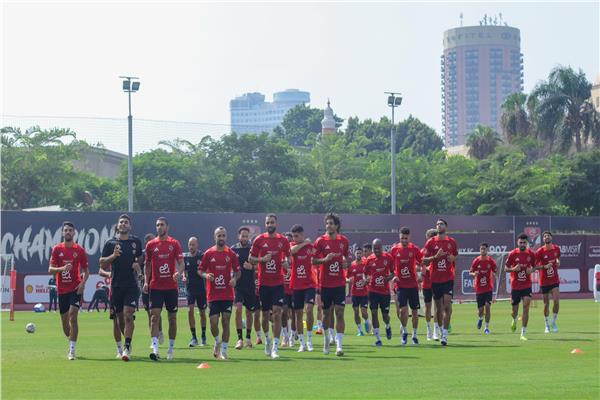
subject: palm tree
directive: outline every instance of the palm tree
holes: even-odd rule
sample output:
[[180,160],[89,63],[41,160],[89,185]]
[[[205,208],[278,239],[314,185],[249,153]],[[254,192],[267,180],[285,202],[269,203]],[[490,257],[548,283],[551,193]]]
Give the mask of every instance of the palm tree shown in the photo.
[[497,146],[501,141],[498,133],[489,127],[481,125],[477,125],[475,129],[468,135],[467,139],[468,153],[470,156],[481,160],[486,158],[494,152]]
[[507,97],[502,105],[501,127],[503,136],[508,143],[512,143],[516,137],[529,136],[532,132],[532,123],[526,108],[527,102],[527,96],[522,93],[513,93]]
[[585,105],[590,96],[592,84],[586,78],[582,70],[576,72],[570,67],[559,66],[551,71],[547,82],[543,82],[537,85],[529,96],[528,103],[534,111],[536,118],[538,137],[556,143],[564,153],[569,150],[574,142],[576,150],[580,153],[583,144],[591,138],[595,140],[600,133],[594,123],[588,123],[589,119],[594,120],[594,112],[590,113]]

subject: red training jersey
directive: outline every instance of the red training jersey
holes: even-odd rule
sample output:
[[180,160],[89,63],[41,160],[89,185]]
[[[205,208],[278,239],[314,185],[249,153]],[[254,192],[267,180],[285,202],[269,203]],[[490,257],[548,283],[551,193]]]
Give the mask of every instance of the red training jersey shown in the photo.
[[271,254],[271,260],[267,262],[258,262],[258,282],[259,286],[278,286],[284,284],[284,274],[282,266],[283,260],[290,256],[290,244],[286,237],[278,233],[273,237],[269,237],[269,233],[263,233],[255,238],[252,244],[250,255],[253,257],[263,257],[268,254]]
[[488,255],[486,259],[482,259],[481,256],[476,257],[473,261],[469,272],[477,272],[477,275],[475,275],[475,284],[474,284],[477,294],[493,291],[494,281],[493,283],[494,275],[497,271],[497,265],[493,258]]
[[146,263],[150,263],[151,267],[151,280],[149,285],[150,289],[161,290],[167,290],[178,289],[178,283],[172,278],[177,269],[177,262],[183,259],[183,253],[179,241],[169,236],[165,240],[161,240],[158,237],[148,242],[145,249],[146,259]]
[[224,246],[223,250],[219,251],[215,245],[205,251],[199,266],[199,270],[205,273],[212,273],[214,277],[213,281],[206,279],[207,299],[208,302],[217,301],[234,301],[234,288],[230,286],[230,282],[234,273],[240,271],[239,260],[237,254],[229,246]]
[[317,239],[314,244],[316,251],[316,258],[322,259],[332,252],[335,256],[329,261],[320,265],[320,275],[319,279],[321,287],[326,288],[345,286],[344,262],[344,258],[349,259],[349,240],[343,235],[337,234],[334,240],[327,233]]
[[[307,244],[294,254],[292,256],[291,281],[291,290],[301,290],[309,288],[316,288],[317,283],[316,278],[312,264],[312,258],[316,252],[313,244]],[[292,247],[297,243],[291,243]]]
[[[431,289],[432,285],[431,284],[431,276],[430,265],[427,265],[423,264],[422,272],[422,276],[423,280],[421,285],[422,289]],[[421,249],[421,258],[424,258],[425,254],[425,248]]]
[[75,291],[81,282],[81,275],[82,269],[88,269],[88,259],[84,248],[74,242],[71,247],[67,247],[64,242],[56,245],[52,250],[50,262],[50,265],[56,267],[61,267],[67,264],[71,264],[71,270],[56,273],[57,289],[58,294],[65,294]]
[[531,275],[526,273],[526,269],[534,266],[535,260],[535,255],[533,251],[529,249],[522,251],[518,248],[516,248],[510,252],[507,259],[506,265],[511,268],[519,265],[521,269],[511,272],[510,275],[511,290],[521,290],[531,288],[532,284]]
[[390,253],[394,261],[394,273],[398,279],[395,283],[395,289],[404,288],[418,288],[418,285],[416,273],[416,266],[422,262],[422,254],[420,249],[412,243],[409,243],[405,248],[400,244],[395,245],[391,250]]
[[455,240],[447,235],[445,239],[440,239],[438,235],[428,240],[424,247],[425,251],[424,253],[425,257],[431,257],[437,254],[441,248],[446,254],[442,257],[436,260],[432,260],[430,264],[431,281],[435,283],[447,282],[453,280],[454,280],[454,265],[455,263],[448,260],[448,255],[458,256],[457,245]]
[[384,278],[393,273],[393,268],[394,260],[390,254],[382,251],[381,257],[377,257],[374,253],[369,256],[366,261],[365,274],[370,277],[370,280],[368,288],[369,292],[379,293],[380,294],[389,295],[390,293],[388,282]]
[[352,262],[348,270],[347,277],[352,279],[352,283],[350,291],[351,296],[368,296],[368,291],[366,282],[364,282],[365,275],[366,259],[361,260]]
[[538,249],[535,254],[536,256],[536,264],[541,266],[551,263],[551,268],[538,270],[540,271],[540,286],[546,286],[560,283],[558,269],[556,261],[560,259],[561,254],[558,246],[551,244],[551,249],[547,249],[545,245]]

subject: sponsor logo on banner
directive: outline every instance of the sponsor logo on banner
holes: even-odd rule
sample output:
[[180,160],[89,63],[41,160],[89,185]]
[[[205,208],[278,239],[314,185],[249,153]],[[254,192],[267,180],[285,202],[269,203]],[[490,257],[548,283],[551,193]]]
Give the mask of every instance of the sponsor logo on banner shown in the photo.
[[1,279],[0,284],[2,296],[1,294],[1,302],[4,303],[10,303],[11,299],[10,288],[10,276],[2,276]]
[[36,303],[41,302],[45,303],[49,301],[49,294],[48,283],[51,275],[26,275],[24,279],[24,299],[26,303]]
[[462,273],[462,280],[461,278],[462,283],[461,288],[463,296],[464,295],[474,294],[476,293],[474,285],[474,277],[470,275],[468,270],[463,270]]
[[591,258],[600,258],[600,245],[590,245],[589,248],[588,257]]
[[581,284],[580,269],[561,269],[560,274],[560,292],[579,292],[581,289]]
[[580,241],[580,243],[572,245],[561,245],[559,246],[561,253],[561,257],[579,257],[581,252],[581,247],[582,243]]

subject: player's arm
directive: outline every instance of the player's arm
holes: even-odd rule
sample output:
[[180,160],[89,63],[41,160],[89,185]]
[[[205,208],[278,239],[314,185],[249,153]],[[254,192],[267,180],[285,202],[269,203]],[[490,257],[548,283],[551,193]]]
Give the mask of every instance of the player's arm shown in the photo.
[[326,263],[330,261],[335,257],[335,253],[330,253],[325,256],[326,257],[321,258],[315,257],[312,258],[312,264],[317,265],[325,264]]
[[89,269],[87,256],[84,250],[82,257],[81,266],[83,270],[83,276],[81,281],[79,285],[78,284],[77,292],[78,294],[82,294],[84,290],[85,286],[90,274],[89,273]]
[[101,267],[106,266],[113,263],[116,258],[120,256],[122,252],[120,246],[116,245],[113,246],[113,250],[111,253],[110,248],[111,244],[108,241],[104,246],[102,252],[99,262]]
[[99,269],[99,275],[102,277],[107,278],[111,278],[112,276],[112,271],[108,269],[111,269],[110,263],[107,267],[103,267],[102,264]]
[[296,244],[290,248],[290,251],[293,256],[295,254],[307,245],[311,243],[309,239],[305,239],[303,242]]
[[235,271],[234,275],[230,281],[230,286],[235,287],[241,276],[241,272],[242,271],[238,270],[236,271]]

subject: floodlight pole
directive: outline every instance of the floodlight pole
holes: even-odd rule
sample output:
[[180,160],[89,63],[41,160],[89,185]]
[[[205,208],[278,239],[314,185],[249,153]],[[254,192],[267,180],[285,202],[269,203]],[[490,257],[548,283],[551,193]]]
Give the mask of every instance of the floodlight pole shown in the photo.
[[127,80],[127,89],[123,89],[128,93],[128,156],[128,212],[133,212],[133,165],[132,154],[133,150],[132,139],[132,124],[131,101],[131,94],[132,90],[131,81],[133,79],[139,79],[135,77],[124,76],[119,77]]
[[400,93],[396,92],[384,92],[390,95],[391,103],[388,100],[388,104],[391,108],[391,123],[392,123],[390,136],[391,136],[390,144],[391,146],[391,214],[394,215],[396,214],[396,165],[395,142],[395,107],[400,106],[396,104],[396,99]]

